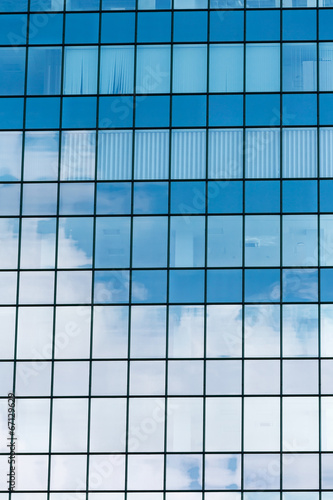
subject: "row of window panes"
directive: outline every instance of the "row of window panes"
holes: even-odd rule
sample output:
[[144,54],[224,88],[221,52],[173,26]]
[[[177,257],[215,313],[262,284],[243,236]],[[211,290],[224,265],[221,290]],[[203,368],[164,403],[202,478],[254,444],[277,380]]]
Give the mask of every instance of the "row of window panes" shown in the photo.
[[[317,90],[317,61],[316,44],[312,43],[282,44],[282,91],[308,92]],[[280,44],[246,44],[246,68],[245,91],[250,92],[278,92],[280,88]],[[242,44],[210,45],[209,76],[209,93],[243,92],[244,49]],[[174,45],[173,50],[173,73],[172,92],[177,93],[198,93],[207,91],[207,47],[203,45]],[[136,93],[149,94],[170,93],[170,66],[171,54],[170,45],[158,46],[137,46]],[[132,94],[134,90],[134,47],[129,46],[101,47],[100,94]],[[59,95],[61,90],[61,77],[62,49],[57,47],[47,48],[29,48],[27,87],[27,95]],[[97,88],[98,47],[66,47],[65,58],[63,90],[64,95],[81,94],[96,94]],[[0,67],[2,75],[0,87],[0,95],[24,95],[25,65],[25,48],[0,48]],[[319,43],[319,91],[333,91],[333,43]]]
[[[205,214],[207,205],[207,214],[241,214],[243,210],[243,181],[209,181],[206,194],[206,181],[171,181],[170,186],[170,211],[169,207],[169,182],[135,182],[133,188],[133,215],[150,215],[181,214],[187,221],[187,216],[195,214]],[[244,210],[245,214],[258,213],[266,214],[287,213],[313,213],[318,211],[318,182],[313,180],[290,180],[282,182],[282,207],[280,197],[280,181],[252,181],[245,181],[245,203]],[[27,183],[23,184],[22,209],[23,216],[82,215],[94,215],[95,187],[91,182],[60,183],[59,204],[59,212],[57,208],[57,199],[58,183]],[[103,182],[96,185],[96,215],[130,215],[132,211],[131,206],[131,182]],[[0,216],[18,216],[21,210],[20,184],[0,184]],[[320,212],[333,212],[332,190],[333,180],[321,180],[319,185],[320,191]]]
[[[241,484],[247,491],[260,490],[269,490],[258,498],[249,492],[244,498],[250,499],[263,498],[274,500],[280,499],[280,493],[268,493],[280,489],[280,461],[282,466],[281,476],[283,488],[294,490],[303,488],[304,493],[283,493],[283,500],[294,500],[299,499],[318,500],[318,493],[310,491],[319,489],[319,477],[324,488],[332,488],[332,454],[307,454],[285,454],[280,457],[279,453],[245,454],[243,463],[240,454],[207,454],[204,459],[205,465],[205,474],[203,483],[203,456],[199,454],[168,454],[165,460],[164,454],[143,454],[129,455],[125,466],[125,455],[90,455],[89,460],[88,485],[90,490],[102,489],[110,492],[125,491],[125,478],[127,470],[127,490],[146,492],[128,498],[140,500],[144,498],[162,499],[164,493],[149,495],[149,491],[177,490],[191,492],[183,496],[179,493],[166,493],[167,500],[178,500],[185,499],[202,500],[202,489],[228,492],[225,497],[222,493],[204,494],[207,499],[240,500],[241,496],[236,493],[230,493],[230,489],[241,490]],[[50,456],[50,491],[68,491],[67,495],[76,488],[78,483],[86,486],[87,455],[61,454]],[[17,467],[24,470],[16,484],[17,490],[27,490],[48,491],[48,470],[49,456],[41,455],[16,456]],[[93,496],[91,492],[88,498],[99,498],[124,499],[122,492],[113,496],[109,493]],[[59,497],[54,492],[50,498],[66,498],[66,492]],[[7,457],[1,457],[1,464],[5,469]],[[331,499],[331,494],[322,498]],[[184,430],[179,430],[180,435],[184,434]],[[103,471],[104,476],[97,471]],[[319,466],[321,461],[321,475]],[[201,493],[192,493],[199,490]]]
[[[100,0],[70,0],[66,0],[66,11],[73,11],[98,10],[101,8],[104,10],[134,10],[137,8],[140,10],[150,10],[177,9],[189,9],[191,10],[212,8],[210,9],[240,8],[244,8],[244,0],[238,0],[201,0],[137,0]],[[62,11],[64,8],[64,0],[30,0],[30,12],[37,12]],[[9,0],[1,0],[0,5],[0,12],[24,12],[28,10],[28,0],[18,0],[14,3]],[[280,6],[280,0],[247,0],[247,8],[272,8]],[[283,7],[303,8],[316,6],[316,0],[283,0]],[[332,3],[328,0],[319,0],[318,7],[331,7]]]
[[[168,360],[167,391],[168,396],[233,396],[242,395],[242,374],[244,374],[244,395],[279,395],[282,387],[282,395],[315,395],[319,393],[318,379],[321,375],[321,387],[320,391],[322,395],[333,395],[332,375],[333,371],[333,360],[322,360],[320,373],[318,360],[283,360],[281,368],[282,379],[280,375],[280,360],[244,360],[244,370],[242,370],[242,360],[207,360],[205,364],[198,360]],[[166,361],[136,361],[130,361],[129,367],[126,361],[92,361],[91,372],[91,396],[127,396],[127,374],[129,369],[129,396],[164,396],[166,389]],[[75,396],[89,396],[89,383],[90,361],[56,361],[54,365],[52,393],[54,397]],[[16,375],[17,381],[16,396],[36,396],[37,385],[28,375],[33,362],[18,362],[16,366]],[[13,371],[14,364],[9,362],[0,362],[0,370],[2,374],[0,393],[2,397],[12,391]],[[44,372],[39,395],[50,396],[51,378],[51,361],[43,361],[40,370]],[[293,339],[289,339],[285,343],[292,343]],[[205,371],[205,384],[203,383]],[[226,451],[223,447],[220,451]]]
[[[199,492],[185,492],[181,491],[164,493],[147,491],[142,493],[128,491],[126,495],[127,500],[158,500],[202,500],[203,493]],[[261,492],[251,490],[251,492],[245,492],[242,494],[239,492],[213,492],[205,491],[204,496],[205,500],[241,500],[242,497],[245,500],[280,500],[280,493],[276,492]],[[282,500],[319,500],[319,492],[312,491],[310,492],[298,491],[288,492],[282,492]],[[64,500],[64,494],[51,492],[50,494],[37,492],[33,494],[36,500],[46,500],[48,497],[51,500]],[[107,493],[109,500],[123,500],[125,499],[125,493],[115,492]],[[105,493],[91,493],[87,492],[89,500],[105,500]],[[324,491],[320,493],[322,500],[333,500],[333,493],[329,491]],[[86,493],[76,493],[77,500],[86,500]],[[19,500],[28,500],[26,494],[15,493]],[[0,500],[6,500],[9,498],[7,493],[0,494]]]
[[[246,12],[246,30],[244,30],[244,13],[240,11],[211,11],[209,18],[209,42],[234,41],[243,41],[245,36],[246,41],[275,41],[281,38],[285,41],[297,40],[301,41],[316,40],[317,36],[316,10],[283,11],[282,18],[282,32],[280,32],[280,11],[262,11],[255,10]],[[173,17],[173,30],[171,30],[172,20],[171,12],[157,13],[138,13],[137,24],[137,37],[135,37],[135,13],[102,14],[101,37],[101,43],[134,43],[135,38],[138,43],[162,43],[179,42],[207,42],[208,38],[208,12],[176,12]],[[29,18],[29,45],[61,44],[63,40],[63,23],[64,19],[62,14],[32,14]],[[65,23],[66,27],[64,41],[70,44],[82,44],[99,43],[99,14],[67,14]],[[27,17],[9,14],[0,16],[0,44],[14,46],[26,44],[27,40],[26,31]],[[332,40],[332,33],[330,29],[333,18],[333,11],[319,11],[319,40]]]
[[[280,267],[280,215],[263,215],[245,216],[244,240],[243,246],[243,216],[209,216],[207,222],[207,267],[243,267],[243,247],[246,267]],[[318,215],[285,215],[282,219],[282,265],[289,267],[308,267],[318,266],[318,253],[320,253],[320,266],[333,266],[333,215],[321,215],[320,220],[320,243],[318,249]],[[206,230],[205,217],[201,216],[171,216],[170,223],[169,267],[205,267],[205,234]],[[167,266],[168,258],[168,217],[134,217],[133,222],[132,253],[132,267],[137,268],[162,268]],[[96,221],[95,236],[95,268],[128,268],[130,263],[130,244],[131,226],[129,217],[98,217]],[[59,218],[58,225],[58,250],[57,264],[59,268],[92,268],[93,235],[94,219],[90,217]],[[21,225],[21,240],[20,267],[24,269],[46,269],[55,267],[56,218],[23,218]],[[1,218],[1,240],[7,243],[7,247],[2,250],[1,269],[12,269],[16,267],[18,246],[18,220]],[[166,284],[164,273],[150,272],[146,273],[138,272],[138,276],[147,281],[147,286],[154,287],[153,279],[159,277]],[[120,281],[128,282],[128,276],[124,276]]]
[[[206,352],[207,358],[242,358],[242,315],[244,315],[244,357],[249,358],[280,358],[281,349],[283,356],[301,358],[318,357],[320,336],[320,356],[333,357],[332,327],[333,317],[333,304],[323,304],[318,311],[318,304],[286,304],[281,307],[277,304],[244,305],[220,305],[207,305],[207,317],[203,305],[170,305],[167,312],[166,306],[150,306],[138,305],[132,306],[130,319],[131,333],[130,354],[132,358],[150,359],[159,358],[202,358]],[[90,347],[94,359],[115,359],[128,358],[129,306],[95,306],[93,313],[93,327],[92,346],[90,346],[91,306],[74,306],[40,307],[31,305],[18,308],[17,359],[47,360],[52,358],[53,334],[53,313],[55,315],[54,359],[82,359],[90,357]],[[16,307],[1,307],[0,312],[2,323],[6,325],[3,334],[4,343],[1,353],[2,359],[12,359],[14,355]],[[331,361],[328,360],[325,373],[330,380]],[[330,392],[331,382],[322,380],[323,386]],[[116,383],[120,379],[112,376],[106,385]],[[4,376],[5,385],[10,382],[10,375]],[[266,377],[261,377],[262,388],[266,383]],[[223,381],[232,384],[233,378]],[[30,387],[35,377],[30,377]],[[21,395],[26,394],[22,385]],[[283,333],[281,343],[280,329]],[[79,379],[73,377],[73,383]],[[29,366],[35,366],[33,361]]]
[[[167,299],[167,291],[170,303],[186,304],[197,303],[241,303],[243,298],[243,273],[241,269],[208,269],[207,274],[207,289],[205,294],[205,271],[198,269],[171,269],[168,274],[166,270],[136,270],[131,273],[131,300],[135,303],[165,303]],[[332,268],[321,268],[320,273],[320,285],[318,269],[293,268],[282,270],[282,283],[280,283],[280,269],[258,268],[260,269],[245,269],[244,274],[244,301],[252,303],[277,303],[281,301],[288,303],[298,302],[302,303],[317,302],[320,291],[321,302],[333,302],[332,282],[333,272]],[[62,270],[57,273],[56,304],[90,304],[92,299],[92,270]],[[20,305],[37,304],[54,304],[54,298],[55,271],[25,271],[20,273],[20,278],[18,300]],[[98,304],[107,303],[129,303],[129,271],[106,270],[94,272],[94,302]],[[1,291],[0,298],[3,305],[15,304],[17,297],[17,271],[1,271],[0,276]],[[53,256],[46,255],[47,265]],[[283,296],[279,296],[281,287]],[[83,255],[82,262],[86,262]]]
[[[208,131],[208,179],[235,179],[243,177],[243,129],[214,129]],[[245,140],[245,178],[280,178],[280,129],[276,128],[246,129]],[[287,178],[306,178],[317,177],[317,129],[313,128],[283,129],[282,140],[282,177]],[[169,130],[141,130],[135,132],[134,163],[134,180],[169,179]],[[130,180],[132,176],[132,165],[133,131],[115,130],[113,131],[99,131],[98,139],[97,180]],[[204,179],[206,175],[206,130],[172,130],[171,147],[171,179]],[[62,133],[60,179],[64,181],[76,180],[93,180],[95,176],[96,132],[84,131],[67,131]],[[59,132],[40,132],[27,132],[25,136],[24,170],[23,177],[24,181],[39,181],[58,180]],[[22,140],[23,134],[19,132],[0,132],[1,157],[0,162],[0,180],[12,182],[21,179]],[[333,177],[333,128],[321,128],[319,132],[319,177]],[[309,184],[303,184],[303,189],[310,189],[312,196],[316,196]],[[302,208],[305,212],[310,209]]]

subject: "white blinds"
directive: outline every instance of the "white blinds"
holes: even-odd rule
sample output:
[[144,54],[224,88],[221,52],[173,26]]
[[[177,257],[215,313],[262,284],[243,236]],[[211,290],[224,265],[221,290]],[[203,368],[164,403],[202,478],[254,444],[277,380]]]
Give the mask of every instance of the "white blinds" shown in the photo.
[[95,175],[95,149],[96,133],[88,131],[64,131],[62,135],[61,162],[61,180],[85,180],[94,179]]
[[137,46],[137,65],[136,92],[144,94],[151,93],[170,93],[170,68],[171,52],[170,45],[151,45],[147,46]]
[[97,90],[97,78],[98,56],[98,48],[94,47],[66,47],[65,52],[64,77],[64,94],[96,94]]
[[246,178],[278,178],[280,175],[280,133],[279,129],[247,129],[246,134],[245,162]]
[[173,130],[172,135],[172,149],[171,172],[171,179],[197,179],[204,178],[206,174],[206,132],[203,130]]
[[206,92],[207,76],[207,50],[205,45],[174,45],[173,50],[173,93],[189,93]]
[[320,131],[320,177],[333,177],[333,128],[321,128]]
[[134,171],[134,179],[167,179],[169,176],[169,131],[163,130],[154,131],[146,130],[137,131],[135,135],[135,148]]
[[123,131],[115,130],[117,131],[100,131],[98,138],[98,151],[97,174],[98,180],[127,180],[131,179],[132,167],[132,131],[123,130]]
[[208,174],[209,178],[238,178],[242,177],[243,171],[242,161],[243,155],[243,131],[238,129],[209,130],[209,145]]
[[317,132],[315,128],[283,129],[283,177],[289,178],[296,177],[317,177]]
[[108,46],[101,48],[100,75],[100,92],[103,94],[124,94],[133,93],[134,69],[134,46]]

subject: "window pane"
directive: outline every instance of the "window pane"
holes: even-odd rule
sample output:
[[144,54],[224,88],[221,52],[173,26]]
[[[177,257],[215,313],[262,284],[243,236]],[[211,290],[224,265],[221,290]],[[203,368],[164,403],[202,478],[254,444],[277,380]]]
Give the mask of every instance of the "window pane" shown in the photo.
[[26,132],[25,137],[24,166],[24,180],[28,181],[57,180],[58,176],[59,136],[58,132],[48,132],[42,131],[40,132]]
[[246,68],[246,92],[278,92],[280,89],[280,48],[278,44],[262,44],[247,44],[246,49],[246,57],[247,61]]
[[100,93],[105,94],[129,94],[133,92],[134,68],[134,48],[130,46],[110,46],[110,47],[101,47],[100,74]]
[[279,216],[245,216],[245,265],[248,266],[268,267],[279,266],[280,262],[280,220]]
[[141,94],[162,93],[166,93],[170,92],[170,58],[171,60],[170,46],[166,45],[151,45],[147,46],[137,46],[137,65],[136,88],[136,92]]
[[283,306],[283,356],[297,356],[301,357],[312,356],[317,356],[318,350],[318,307],[315,305],[305,305],[296,304],[292,305],[287,305]]
[[317,236],[317,216],[313,215],[287,215],[283,217],[283,266],[314,266],[318,265]]
[[207,76],[207,54],[206,47],[201,45],[174,45],[173,50],[173,92],[178,93],[189,93],[206,92]]
[[287,129],[283,129],[283,177],[287,178],[308,177],[317,177],[317,130],[313,128],[303,128],[301,129],[289,128]]
[[170,266],[175,267],[201,267],[204,265],[205,245],[205,221],[203,217],[190,217],[171,217],[170,242]]
[[239,44],[225,44],[221,45],[210,45],[210,53],[209,92],[243,92],[243,62],[244,52],[243,45]]
[[61,69],[62,49],[57,47],[39,47],[37,48],[30,48],[28,58],[28,70],[27,93],[33,95],[47,95],[58,94],[60,93],[61,79]]
[[227,267],[242,266],[242,217],[238,216],[210,216],[208,220],[208,245],[207,249],[208,253],[207,257],[208,261],[208,266],[215,267]]
[[97,88],[97,73],[98,49],[94,47],[66,47],[65,51],[64,72],[64,94],[96,94]]
[[317,60],[316,53],[316,45],[313,43],[294,43],[290,44],[283,44],[283,91],[290,91],[298,92],[305,91],[315,91],[317,86],[316,81],[316,64]]
[[0,87],[0,95],[20,95],[24,93],[24,84],[25,62],[25,49],[16,47],[14,51],[13,48],[0,48],[0,70],[1,74]]
[[264,128],[258,129],[246,129],[245,169],[246,173],[246,178],[280,178],[280,130],[272,128],[268,129]]
[[333,43],[319,43],[319,74],[320,82],[319,87],[320,91],[333,91]]

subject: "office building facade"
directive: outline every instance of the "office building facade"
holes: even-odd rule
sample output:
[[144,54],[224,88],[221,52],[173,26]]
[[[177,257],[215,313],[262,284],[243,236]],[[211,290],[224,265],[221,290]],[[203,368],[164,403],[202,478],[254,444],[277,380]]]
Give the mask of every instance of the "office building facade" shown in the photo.
[[[333,0],[207,0],[0,0],[0,320],[1,324],[0,371],[1,404],[0,500],[333,500]],[[8,406],[15,396],[15,433],[8,434]],[[15,485],[8,491],[8,473],[15,462]]]

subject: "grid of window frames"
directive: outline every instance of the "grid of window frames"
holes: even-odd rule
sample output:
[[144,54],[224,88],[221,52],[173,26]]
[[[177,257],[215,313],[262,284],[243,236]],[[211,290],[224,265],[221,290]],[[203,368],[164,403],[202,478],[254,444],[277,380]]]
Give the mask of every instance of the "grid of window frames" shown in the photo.
[[[333,500],[333,8],[332,0],[261,0],[193,0],[0,0],[0,284],[1,358],[0,369],[1,409],[0,500]],[[16,492],[8,494],[7,393],[16,393]]]

